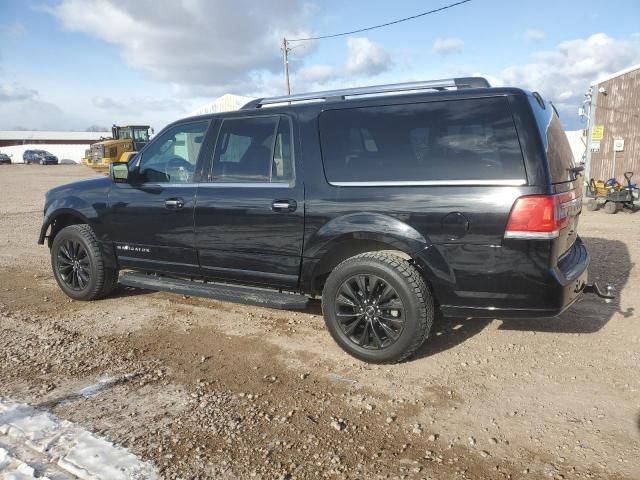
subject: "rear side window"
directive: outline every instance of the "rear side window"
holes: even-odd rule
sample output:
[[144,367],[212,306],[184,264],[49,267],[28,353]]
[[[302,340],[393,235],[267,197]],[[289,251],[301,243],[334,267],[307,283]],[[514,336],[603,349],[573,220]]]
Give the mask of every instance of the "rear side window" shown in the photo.
[[293,163],[291,143],[291,128],[289,118],[276,116],[223,119],[215,150],[212,171],[213,182],[253,183],[258,182],[283,182],[293,180]]
[[326,177],[330,183],[352,182],[481,181],[525,181],[526,177],[522,155],[514,124],[506,98],[486,98],[439,102],[323,111],[320,117],[321,146]]
[[575,166],[574,161],[573,154],[568,140],[557,115],[554,111],[553,107],[548,103],[544,103],[540,97],[529,96],[529,101],[533,110],[546,154],[552,183],[560,183],[575,180],[576,174],[571,172],[571,168]]

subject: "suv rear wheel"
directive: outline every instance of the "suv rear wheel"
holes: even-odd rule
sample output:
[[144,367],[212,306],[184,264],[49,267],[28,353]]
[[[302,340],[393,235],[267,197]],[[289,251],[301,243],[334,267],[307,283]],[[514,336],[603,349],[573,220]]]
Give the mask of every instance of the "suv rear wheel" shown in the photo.
[[92,300],[109,295],[116,288],[118,277],[118,270],[105,267],[97,240],[91,228],[84,223],[63,228],[55,237],[51,249],[51,261],[54,275],[58,284],[65,294],[76,300]]
[[392,253],[384,252],[367,252],[345,260],[335,268],[328,278],[323,291],[322,308],[327,327],[336,342],[347,352],[355,357],[368,362],[387,363],[402,361],[414,353],[427,337],[433,321],[434,312],[433,299],[419,271],[406,260]]

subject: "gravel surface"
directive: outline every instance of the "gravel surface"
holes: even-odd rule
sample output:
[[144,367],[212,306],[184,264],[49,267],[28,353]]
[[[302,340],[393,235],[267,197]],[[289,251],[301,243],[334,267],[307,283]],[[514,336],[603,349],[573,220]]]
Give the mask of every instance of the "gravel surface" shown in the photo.
[[620,295],[611,305],[590,296],[556,319],[510,320],[437,319],[430,338],[411,360],[395,366],[371,366],[348,357],[334,344],[325,328],[317,301],[305,312],[290,312],[121,288],[111,298],[89,303],[70,301],[57,287],[51,275],[47,248],[35,244],[41,223],[43,194],[50,187],[94,174],[84,166],[11,166],[0,167],[0,396],[32,406],[80,426],[154,464],[163,478],[431,478],[435,479],[576,478],[640,479],[640,371],[639,275],[635,263],[640,253],[640,214],[583,212],[580,231],[592,254],[591,279],[614,282]]

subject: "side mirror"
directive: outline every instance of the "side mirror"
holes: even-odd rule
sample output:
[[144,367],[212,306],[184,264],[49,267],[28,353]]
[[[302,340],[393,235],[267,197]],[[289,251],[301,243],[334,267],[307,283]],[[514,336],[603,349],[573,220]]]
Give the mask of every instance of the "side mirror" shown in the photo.
[[110,176],[112,180],[116,183],[127,183],[129,176],[129,168],[128,163],[124,162],[115,162],[110,164]]

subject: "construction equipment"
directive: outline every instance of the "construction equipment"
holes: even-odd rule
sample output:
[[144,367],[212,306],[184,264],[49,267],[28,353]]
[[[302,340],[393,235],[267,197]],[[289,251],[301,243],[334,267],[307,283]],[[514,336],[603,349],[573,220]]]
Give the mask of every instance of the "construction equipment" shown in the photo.
[[149,140],[150,134],[154,132],[149,125],[130,125],[118,126],[114,124],[112,127],[112,137],[103,139],[91,145],[90,149],[85,151],[85,157],[82,161],[83,164],[100,171],[106,171],[111,163],[120,161],[123,156],[130,157],[130,153],[139,151]]
[[615,178],[611,178],[606,181],[591,179],[587,187],[586,196],[589,198],[586,204],[586,208],[591,211],[597,211],[602,205],[605,212],[610,214],[614,214],[620,209],[626,209],[632,213],[635,208],[634,202],[638,200],[638,194],[639,190],[637,184],[631,182],[634,172],[625,172],[624,175],[626,181],[626,185],[622,185]]

